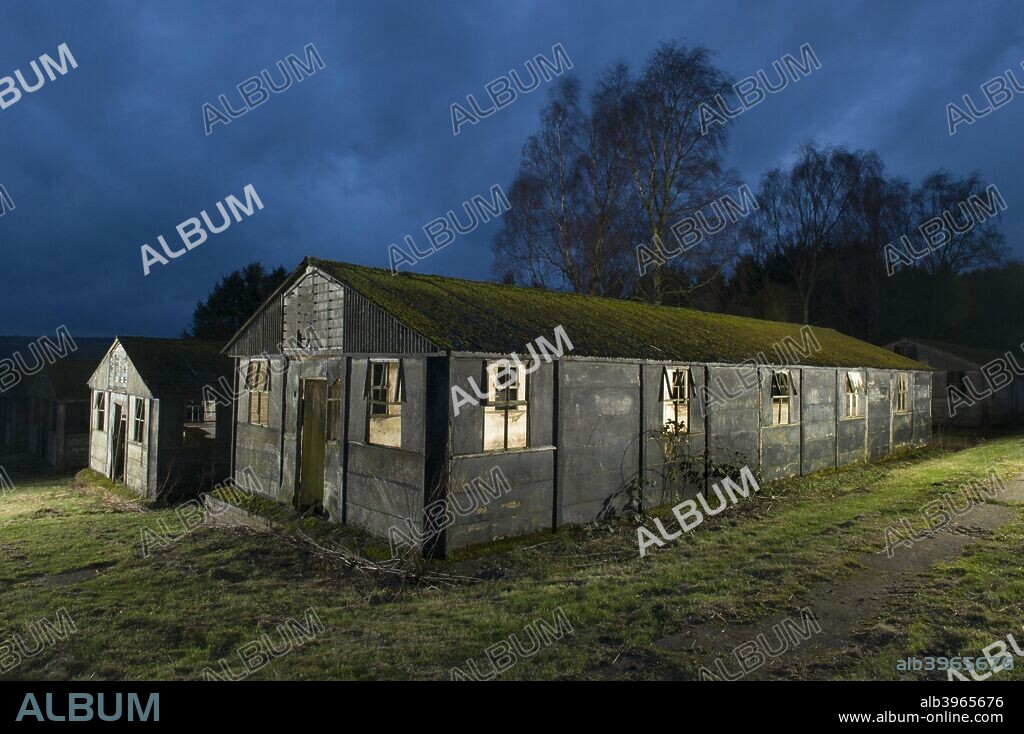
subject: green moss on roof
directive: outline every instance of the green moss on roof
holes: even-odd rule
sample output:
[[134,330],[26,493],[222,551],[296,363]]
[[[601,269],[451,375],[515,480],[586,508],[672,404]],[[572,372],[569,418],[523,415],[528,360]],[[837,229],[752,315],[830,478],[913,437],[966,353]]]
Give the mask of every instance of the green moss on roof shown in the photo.
[[205,386],[216,387],[220,378],[230,376],[232,369],[231,359],[221,353],[222,344],[203,340],[126,336],[119,336],[118,340],[145,384],[157,395],[199,395]]
[[[787,337],[802,346],[801,325],[598,297],[404,272],[393,275],[390,271],[307,257],[306,262],[327,272],[441,348],[462,352],[501,353],[523,352],[527,344],[542,336],[552,340],[553,329],[561,324],[572,343],[574,356],[702,362],[738,363],[751,359],[770,364],[784,364],[786,351],[781,354],[774,347]],[[926,366],[882,348],[826,328],[811,327],[821,349],[798,362],[810,366],[842,366],[928,370]]]

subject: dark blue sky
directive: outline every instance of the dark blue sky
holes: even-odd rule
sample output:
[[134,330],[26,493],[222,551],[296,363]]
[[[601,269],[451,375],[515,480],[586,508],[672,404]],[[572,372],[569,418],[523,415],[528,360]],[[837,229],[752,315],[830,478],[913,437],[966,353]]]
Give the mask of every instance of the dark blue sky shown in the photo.
[[[753,188],[765,167],[785,161],[804,138],[877,150],[892,173],[917,181],[937,166],[962,174],[977,170],[1005,196],[1004,231],[1015,255],[1024,254],[1024,188],[1019,173],[1024,145],[1024,99],[1018,99],[949,137],[945,106],[969,92],[980,104],[980,84],[1012,67],[1024,81],[1024,2],[653,2],[524,2],[265,2],[85,3],[6,1],[0,29],[0,77],[21,69],[32,83],[29,62],[67,42],[79,67],[0,112],[0,180],[17,207],[0,218],[0,333],[51,334],[63,323],[75,334],[179,334],[196,304],[222,274],[253,260],[292,268],[306,254],[386,267],[388,245],[411,233],[422,241],[421,226],[497,183],[508,186],[546,95],[543,87],[453,137],[449,105],[483,95],[484,84],[561,42],[584,83],[620,58],[638,66],[660,41],[673,39],[714,49],[719,65],[739,80],[810,42],[823,68],[740,116],[733,125],[727,160]],[[315,44],[327,67],[209,136],[203,134],[202,106],[224,93],[238,106],[237,84],[310,44]],[[174,227],[252,182],[266,208],[143,278],[139,246],[176,235]],[[417,265],[420,271],[479,278],[490,275],[494,221]]]

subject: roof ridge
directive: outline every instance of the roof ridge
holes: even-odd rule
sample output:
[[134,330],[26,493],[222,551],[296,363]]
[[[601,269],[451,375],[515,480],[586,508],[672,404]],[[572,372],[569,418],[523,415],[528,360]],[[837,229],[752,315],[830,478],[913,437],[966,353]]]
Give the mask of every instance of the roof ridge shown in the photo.
[[925,365],[829,327],[699,310],[691,307],[659,305],[630,300],[405,271],[395,274],[386,269],[306,256],[290,278],[295,279],[305,268],[317,268],[427,341],[447,350],[458,352],[505,354],[517,352],[558,324],[569,334],[578,356],[623,359],[650,359],[737,364],[756,357],[770,364],[793,363],[797,359],[806,366],[926,370]]
[[201,339],[195,339],[188,337],[161,337],[130,335],[119,335],[114,338],[120,341],[126,340],[174,343],[178,343],[200,345],[209,345],[219,347],[223,346],[221,342],[217,340]]
[[596,300],[619,304],[627,304],[642,308],[663,309],[672,312],[685,312],[714,315],[731,319],[801,327],[805,325],[815,329],[837,331],[831,327],[768,319],[721,312],[707,311],[689,306],[677,306],[650,303],[638,300],[617,298],[609,296],[571,292],[542,287],[502,283],[411,271],[404,271],[393,273],[390,269],[309,256],[304,261],[314,265],[323,263],[387,274],[396,278],[411,278],[431,282],[435,280],[464,283],[476,286],[483,285],[496,288],[543,293],[573,299]]

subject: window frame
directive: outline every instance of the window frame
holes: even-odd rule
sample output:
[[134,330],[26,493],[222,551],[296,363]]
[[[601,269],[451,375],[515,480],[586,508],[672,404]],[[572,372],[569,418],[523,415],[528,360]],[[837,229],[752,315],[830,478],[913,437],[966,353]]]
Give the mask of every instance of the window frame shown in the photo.
[[897,373],[894,393],[893,408],[895,414],[906,414],[911,412],[909,399],[910,385],[909,373]]
[[132,427],[131,438],[132,442],[139,444],[144,444],[146,436],[146,402],[145,398],[139,397],[132,397]]
[[[674,365],[668,365],[663,368],[661,390],[662,414],[662,428],[670,426],[670,421],[674,421],[676,433],[690,433],[689,411],[691,398],[693,394],[693,386],[691,370],[690,366]],[[683,375],[682,396],[678,394],[678,384],[675,378],[679,375]],[[671,419],[665,416],[670,410],[675,417]],[[680,412],[682,412],[682,420],[680,420]]]
[[93,430],[106,431],[107,396],[105,392],[100,391],[96,391],[93,403],[94,416],[93,417]]
[[[368,359],[366,370],[366,378],[364,392],[366,403],[366,443],[370,445],[391,448],[401,448],[402,428],[402,407],[406,401],[404,370],[404,361],[399,358]],[[389,443],[374,439],[374,422],[376,418],[379,423],[397,418],[398,426],[398,438],[396,443]],[[382,367],[383,382],[377,382],[375,374],[378,367]]]
[[[185,400],[185,418],[184,423],[189,424],[199,424],[216,423],[216,416],[217,408],[216,401],[202,400]],[[198,414],[200,419],[195,420],[191,419]]]
[[[797,425],[793,420],[793,398],[796,394],[792,373],[789,369],[771,370],[770,398],[771,402],[771,426]],[[782,422],[782,410],[785,406],[786,421]],[[785,394],[776,393],[776,386],[780,390],[785,390]]]
[[[865,386],[864,376],[863,372],[856,370],[847,370],[845,374],[844,383],[844,419],[856,419],[864,417],[863,408],[866,401],[862,400]],[[859,379],[860,385],[854,385],[852,378],[855,376]],[[853,411],[851,413],[851,397]]]
[[[248,403],[247,424],[263,427],[269,427],[269,410],[271,386],[271,371],[268,359],[251,359],[246,366],[245,385],[248,396]],[[254,397],[255,399],[255,418],[254,415]]]
[[[530,447],[529,411],[529,381],[524,364],[507,359],[486,360],[484,368],[487,390],[487,397],[483,405],[484,423],[482,434],[482,452],[489,453],[522,450]],[[502,437],[501,445],[488,448],[487,415],[495,415],[501,413]],[[523,434],[523,444],[510,446],[509,437],[510,414],[522,413],[522,419],[525,423]],[[508,374],[510,369],[515,371],[516,378],[514,383],[510,382],[499,389],[497,382],[500,374]],[[515,385],[515,398],[510,400],[510,391]]]

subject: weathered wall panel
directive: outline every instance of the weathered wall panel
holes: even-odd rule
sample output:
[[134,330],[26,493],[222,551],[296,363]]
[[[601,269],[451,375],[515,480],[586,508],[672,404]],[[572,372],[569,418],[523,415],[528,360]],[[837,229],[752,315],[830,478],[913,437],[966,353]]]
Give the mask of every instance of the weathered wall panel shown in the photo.
[[913,415],[910,411],[906,413],[897,413],[893,415],[892,428],[892,450],[904,449],[910,447],[913,441]]
[[464,358],[451,358],[450,365],[450,380],[451,386],[465,392],[473,401],[469,402],[459,393],[457,399],[458,407],[457,414],[455,408],[456,399],[452,399],[451,429],[452,435],[452,454],[457,456],[480,453],[483,449],[483,427],[484,423],[483,408],[473,388],[474,383],[482,391],[487,389],[484,374],[484,359]]
[[559,371],[559,419],[558,524],[591,522],[611,507],[618,511],[625,504],[626,496],[623,491],[625,484],[636,477],[639,469],[640,419],[640,372],[638,364],[562,360]]
[[346,490],[346,515],[350,524],[384,538],[388,537],[389,528],[395,526],[405,529],[407,519],[417,520],[422,517],[424,502],[424,455],[401,450],[358,443],[349,443],[349,468]]
[[[289,403],[293,410],[296,403],[290,382],[290,368],[286,368],[287,361],[281,356],[270,360],[270,383],[268,413],[268,427],[249,423],[250,394],[245,385],[245,377],[250,359],[238,359],[238,399],[235,441],[234,479],[246,489],[263,493],[283,503],[291,503],[294,491],[294,483],[281,481],[282,459],[282,429],[284,418],[283,406],[286,394],[292,398]],[[259,486],[249,486],[253,477],[258,478]]]
[[931,410],[932,405],[931,398],[931,374],[923,372],[913,373],[913,445],[924,445],[931,440],[932,427]]
[[447,540],[449,550],[476,544],[551,529],[552,519],[554,467],[554,452],[551,448],[532,451],[499,452],[453,459],[447,506],[452,521]]
[[528,446],[533,447],[551,446],[553,442],[554,428],[554,379],[555,369],[554,364],[545,362],[539,365],[535,371],[527,377],[529,406]]
[[890,450],[891,421],[892,411],[891,406],[892,372],[887,370],[867,370],[866,382],[868,405],[867,413],[868,447],[868,459],[873,460],[886,456]]
[[867,429],[867,418],[841,418],[839,423],[838,444],[838,465],[842,466],[867,459],[867,445],[866,441]]
[[829,468],[835,467],[837,446],[837,400],[842,400],[842,393],[837,394],[837,370],[831,369],[803,368],[802,373],[801,417],[802,423],[802,445],[801,474],[807,474]]
[[228,346],[227,353],[233,357],[273,356],[282,354],[283,326],[283,297],[279,294],[269,302],[237,336],[233,343]]
[[739,461],[753,467],[760,466],[759,438],[761,405],[758,373],[755,367],[708,366],[708,387],[711,403],[707,408],[708,450],[713,461],[733,463]]
[[762,440],[761,470],[765,479],[769,480],[796,475],[800,475],[801,453],[801,444],[800,440],[801,428],[799,424],[763,426],[761,439]]

